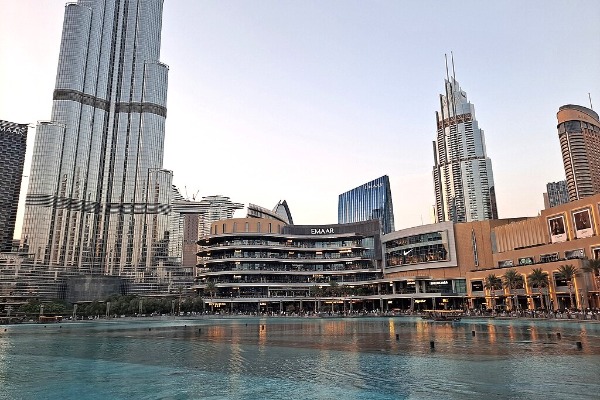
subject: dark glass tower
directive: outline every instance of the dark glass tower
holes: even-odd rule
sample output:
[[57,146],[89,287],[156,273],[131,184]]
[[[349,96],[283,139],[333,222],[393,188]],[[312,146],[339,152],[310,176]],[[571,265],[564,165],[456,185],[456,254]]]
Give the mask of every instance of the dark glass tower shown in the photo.
[[338,224],[351,223],[379,219],[383,234],[389,233],[395,230],[394,225],[393,205],[389,180],[388,176],[385,175],[339,195],[338,206]]
[[168,67],[159,61],[163,0],[81,0],[66,5],[53,103],[51,121],[38,123],[31,168],[22,236],[23,248],[32,254],[36,262],[48,265],[51,269],[124,276],[142,283],[146,278],[163,276],[157,268],[166,258],[169,231],[168,216],[170,208],[172,172],[162,169],[165,126]]
[[0,252],[5,251],[11,251],[17,213],[26,149],[27,132],[28,128],[26,124],[19,124],[0,120],[0,142],[2,145],[2,150],[0,153]]

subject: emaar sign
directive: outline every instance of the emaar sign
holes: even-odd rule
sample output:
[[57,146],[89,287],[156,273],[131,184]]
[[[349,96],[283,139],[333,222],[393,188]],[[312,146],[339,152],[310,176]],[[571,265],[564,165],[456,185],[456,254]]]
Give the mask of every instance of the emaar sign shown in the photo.
[[332,228],[312,228],[310,232],[314,235],[329,234],[334,234],[334,229]]

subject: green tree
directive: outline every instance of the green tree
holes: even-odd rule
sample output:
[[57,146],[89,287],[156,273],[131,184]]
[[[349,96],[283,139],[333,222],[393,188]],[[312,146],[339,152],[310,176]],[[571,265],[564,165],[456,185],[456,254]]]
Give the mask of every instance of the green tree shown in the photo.
[[213,300],[217,292],[217,288],[215,283],[212,281],[210,281],[205,284],[204,291],[206,295],[207,293],[211,300],[211,312],[214,312],[214,304]]
[[211,281],[210,281],[208,282],[207,282],[204,288],[204,292],[208,294],[211,299],[214,298],[217,292],[217,288],[215,283]]
[[573,288],[573,281],[575,277],[578,272],[578,268],[571,264],[561,265],[558,268],[558,277],[565,280],[567,283],[570,299],[570,306],[573,307],[579,308],[579,304],[574,303],[572,290]]
[[325,290],[323,287],[319,286],[313,286],[312,290],[313,296],[318,297],[324,297],[325,295]]
[[[591,273],[594,281],[595,291],[600,291],[600,259],[586,259],[582,267],[582,271],[587,273]],[[596,307],[600,306],[600,304],[596,304]]]
[[534,268],[531,273],[527,276],[527,280],[529,284],[533,287],[537,288],[540,296],[540,304],[541,308],[546,309],[543,296],[543,289],[549,286],[549,280],[548,273],[544,272],[541,268]]
[[501,288],[502,288],[502,280],[494,274],[490,274],[485,277],[484,282],[484,287],[489,290],[491,298],[492,304],[491,303],[493,312],[495,312],[496,305],[495,304],[495,291]]
[[20,306],[18,310],[20,312],[22,312],[28,315],[35,314],[39,314],[40,312],[40,306],[43,304],[37,299],[29,299],[26,303]]
[[511,268],[506,271],[502,277],[503,286],[509,290],[509,295],[512,299],[511,304],[512,302],[512,309],[515,310],[518,303],[517,296],[514,290],[518,289],[518,288],[522,287],[523,283],[523,276],[517,272],[516,268]]
[[330,281],[329,286],[329,295],[332,296],[336,296],[339,294],[340,288],[338,282],[334,281]]

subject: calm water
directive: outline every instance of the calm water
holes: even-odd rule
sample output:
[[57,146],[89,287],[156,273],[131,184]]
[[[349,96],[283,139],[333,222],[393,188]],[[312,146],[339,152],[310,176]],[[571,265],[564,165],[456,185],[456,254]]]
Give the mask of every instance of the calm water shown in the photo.
[[[314,319],[288,318],[177,319],[70,323],[39,325],[0,326],[0,399],[315,399],[561,399],[597,399],[600,392],[600,324],[547,321],[466,320],[456,323],[427,322],[416,318],[399,317],[395,318]],[[430,341],[435,341],[435,350],[430,349]]]

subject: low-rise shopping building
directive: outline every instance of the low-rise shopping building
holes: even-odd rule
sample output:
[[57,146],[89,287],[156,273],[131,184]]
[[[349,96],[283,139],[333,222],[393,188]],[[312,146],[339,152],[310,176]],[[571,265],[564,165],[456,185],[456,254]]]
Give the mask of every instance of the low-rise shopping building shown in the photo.
[[[600,260],[600,195],[596,195],[543,210],[538,216],[496,227],[492,231],[491,241],[494,249],[492,263],[482,265],[467,272],[468,293],[472,306],[476,308],[485,304],[486,307],[531,309],[538,308],[562,309],[571,308],[583,309],[600,307],[598,276],[585,270],[590,260]],[[491,275],[501,278],[509,271],[514,269],[522,278],[522,283],[512,289],[485,284]],[[530,283],[528,278],[535,269],[548,276],[548,283],[546,287],[536,287]],[[574,267],[575,275],[571,280],[567,280],[560,272],[564,266]]]
[[381,298],[376,296],[376,282],[382,278],[380,240],[380,226],[378,220],[347,224],[319,225],[288,225],[279,220],[268,218],[236,218],[212,223],[211,234],[200,238],[198,255],[202,260],[194,289],[203,294],[211,308],[249,312],[296,312],[349,311],[365,307],[365,302],[369,302],[368,308],[379,307]]

